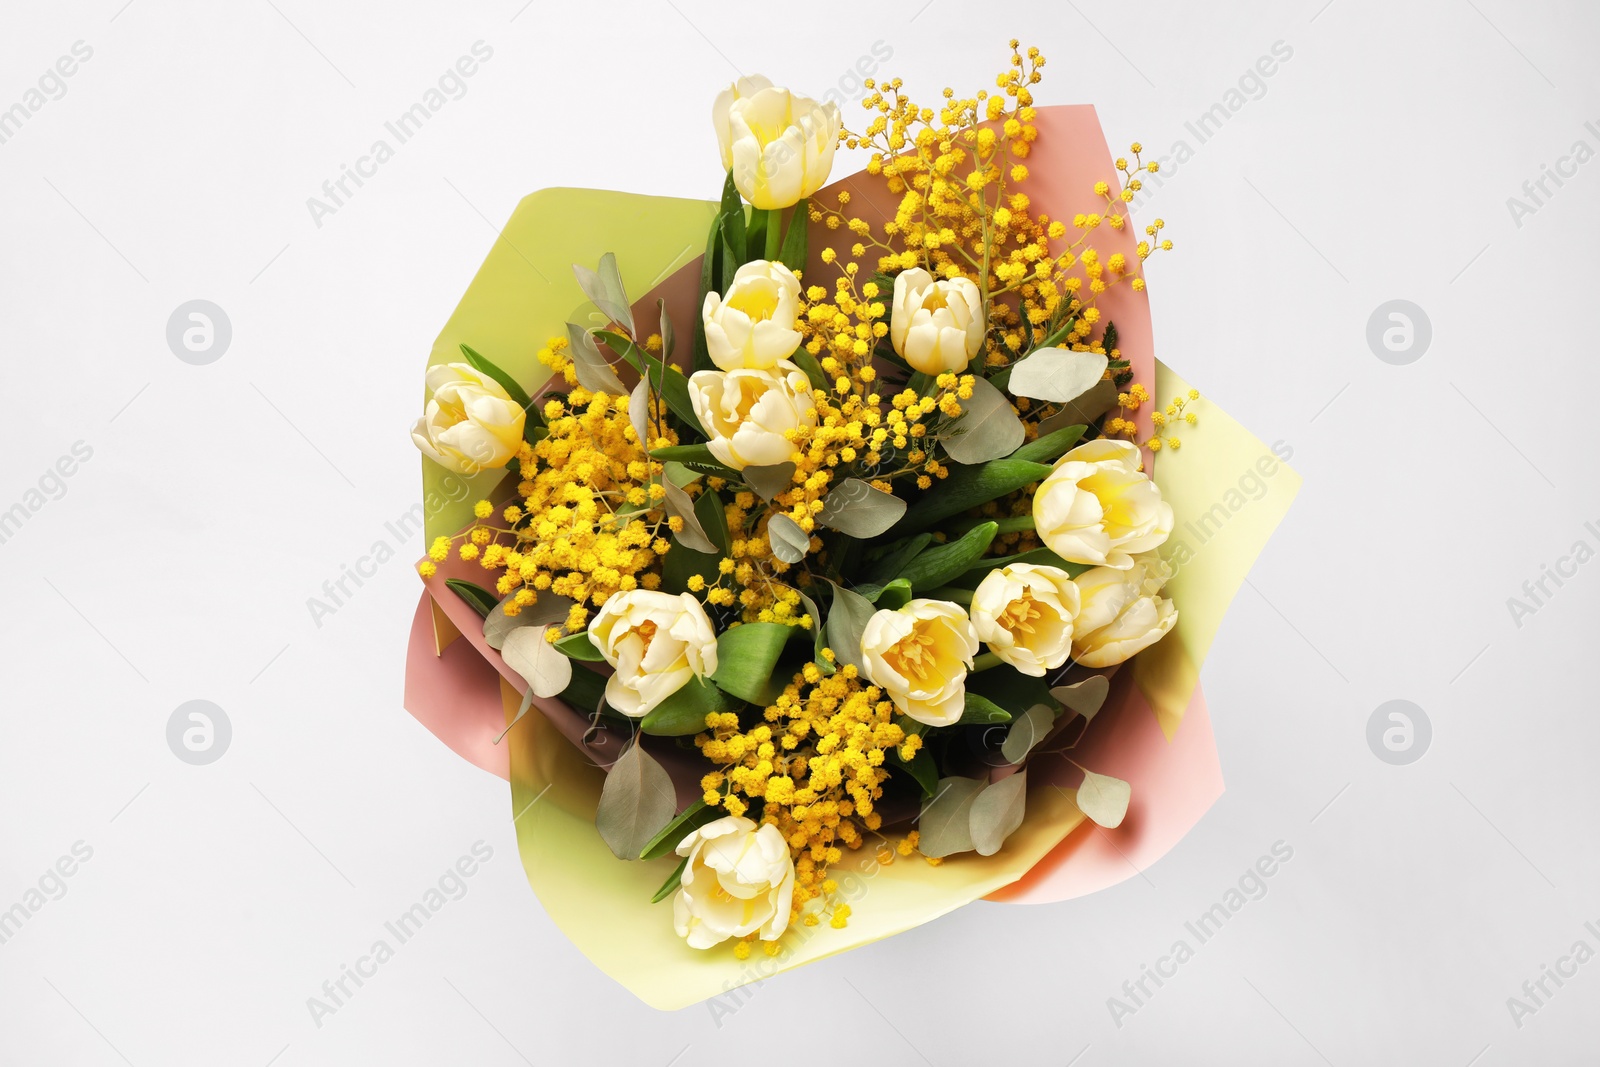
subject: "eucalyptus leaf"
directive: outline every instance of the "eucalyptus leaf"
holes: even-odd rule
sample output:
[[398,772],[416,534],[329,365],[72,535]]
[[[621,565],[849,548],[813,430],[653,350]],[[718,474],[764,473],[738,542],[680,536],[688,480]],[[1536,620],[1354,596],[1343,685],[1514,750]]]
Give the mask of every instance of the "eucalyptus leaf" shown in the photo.
[[956,463],[977,464],[1009,455],[1025,442],[1026,430],[1006,395],[985,379],[974,378],[972,398],[962,401],[963,412],[950,428],[953,435],[944,440],[944,450]]
[[675,333],[671,318],[667,311],[664,299],[658,299],[659,321],[659,328],[662,341],[662,350],[661,359],[664,364],[670,361],[675,351]]
[[1070,710],[1080,715],[1087,721],[1092,720],[1105,702],[1109,689],[1109,680],[1103,675],[1096,674],[1070,685],[1053,687],[1050,691],[1051,696],[1058,700]]
[[1001,747],[1001,754],[1009,764],[1020,764],[1030,751],[1047,736],[1056,719],[1056,711],[1046,704],[1035,704],[1013,723]]
[[649,427],[649,403],[650,391],[648,381],[642,377],[630,395],[628,410],[630,422],[635,431],[641,447],[648,450],[653,442]]
[[936,795],[923,804],[917,825],[919,833],[918,849],[925,855],[936,858],[972,850],[974,846],[970,814],[974,801],[987,785],[984,780],[964,777],[947,777],[939,780]]
[[818,521],[850,536],[863,539],[877,537],[893,526],[906,513],[907,505],[903,499],[874,487],[861,479],[849,478],[835,486],[824,500],[824,506],[817,516]]
[[582,291],[610,321],[626,327],[630,335],[636,332],[629,302],[620,277],[615,255],[608,252],[601,257],[598,272],[574,263],[573,270]]
[[1021,825],[1025,812],[1027,770],[1023,770],[991,784],[974,798],[970,811],[970,832],[974,850],[981,856],[990,856],[999,851],[1007,837]]
[[572,677],[572,661],[552,645],[546,637],[547,627],[526,627],[513,630],[506,636],[501,651],[505,663],[528,683],[530,691],[539,697],[546,698],[557,696],[568,686]]
[[1084,770],[1084,778],[1077,791],[1076,800],[1077,806],[1090,819],[1102,828],[1113,829],[1119,826],[1125,817],[1131,796],[1131,785],[1121,779]]
[[770,501],[776,496],[792,487],[792,481],[796,466],[792,461],[785,461],[777,464],[765,465],[753,465],[745,467],[741,473],[742,479],[761,499]]
[[663,828],[673,819],[676,809],[675,795],[671,779],[659,762],[635,742],[619,756],[607,774],[595,816],[597,831],[618,858],[631,860],[637,858]]
[[1081,396],[1063,406],[1061,410],[1039,422],[1040,433],[1048,433],[1076,424],[1090,425],[1095,423],[1117,403],[1118,389],[1110,379],[1102,379]]
[[833,663],[821,656],[821,651],[825,644],[824,629],[820,610],[814,600],[807,594],[801,592],[800,597],[805,610],[812,620],[811,631],[813,639],[814,661],[824,675],[832,675],[836,669]]
[[665,503],[668,514],[682,519],[684,528],[672,535],[679,543],[695,551],[709,553],[716,552],[716,547],[707,536],[696,515],[693,501],[684,490],[674,483],[670,477],[664,477],[661,483],[665,491]]
[[788,514],[779,514],[772,517],[768,525],[768,536],[774,556],[784,563],[795,564],[803,560],[809,548],[810,537]]
[[854,666],[859,670],[865,670],[866,662],[861,650],[863,633],[868,621],[877,610],[871,602],[860,594],[831,582],[833,586],[833,599],[826,625],[828,647],[832,649],[838,662]]
[[1056,403],[1067,403],[1084,394],[1103,378],[1109,361],[1106,355],[1060,348],[1048,348],[1035,351],[1013,366],[1007,386],[1014,395]]
[[531,687],[523,695],[518,708],[513,718],[495,739],[494,744],[498,745],[514,726],[518,724],[530,709],[535,695]]
[[568,322],[567,327],[569,346],[579,384],[584,388],[594,392],[604,392],[614,396],[626,395],[627,391],[615,371],[599,350],[593,336],[581,326]]
[[548,591],[539,594],[534,604],[522,606],[516,615],[507,615],[504,610],[505,605],[514,599],[515,594],[508,595],[485,618],[483,632],[487,645],[497,650],[502,649],[505,637],[514,629],[531,626],[546,626],[568,618],[573,600]]

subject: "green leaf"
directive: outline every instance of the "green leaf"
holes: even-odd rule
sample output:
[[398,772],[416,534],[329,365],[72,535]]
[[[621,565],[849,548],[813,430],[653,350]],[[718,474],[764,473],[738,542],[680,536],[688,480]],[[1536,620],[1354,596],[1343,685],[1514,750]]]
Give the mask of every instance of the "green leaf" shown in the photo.
[[903,499],[874,487],[861,479],[848,478],[834,487],[824,500],[824,507],[816,516],[818,521],[849,536],[865,539],[879,536],[888,530],[905,514],[907,506]]
[[553,644],[557,651],[571,659],[587,662],[604,662],[605,658],[598,648],[594,645],[587,632],[581,631],[560,639]]
[[592,715],[600,706],[605,694],[606,679],[594,671],[580,666],[574,668],[571,680],[559,696],[563,702],[586,715]]
[[876,610],[870,600],[855,592],[830,582],[833,588],[833,599],[827,619],[826,628],[828,646],[833,650],[838,662],[855,666],[859,670],[866,668],[861,649],[862,636],[867,623]]
[[779,656],[792,635],[803,632],[782,623],[752,622],[729,628],[717,638],[717,669],[711,680],[725,692],[759,706],[767,706],[776,699],[791,678],[776,671]]
[[527,412],[530,418],[539,425],[545,424],[542,415],[538,410],[531,407],[532,402],[527,392],[508,373],[464,343],[459,348],[470,366],[494,380],[505,389],[510,398]]
[[776,514],[770,519],[768,525],[768,539],[774,556],[784,563],[795,564],[803,560],[809,548],[810,537],[788,514]]
[[711,807],[701,798],[697,798],[665,826],[641,852],[639,858],[645,860],[657,859],[674,851],[683,838],[696,829],[720,817],[725,812],[719,807]]
[[1034,705],[1043,704],[1055,711],[1058,706],[1044,678],[1025,675],[1010,665],[1003,663],[994,667],[968,674],[965,690],[983,697],[1009,712],[1015,721]]
[[933,541],[933,535],[926,531],[901,540],[867,568],[864,574],[866,580],[876,583],[881,583],[899,575],[904,565],[914,558]]
[[829,383],[815,356],[802,347],[790,356],[790,361],[805,372],[813,388],[825,390],[829,389]]
[[722,195],[720,216],[726,251],[732,250],[734,262],[723,263],[724,294],[733,274],[745,261],[743,256],[748,244],[744,205],[730,169],[727,175]]
[[662,362],[624,337],[611,331],[601,330],[595,335],[642,375],[648,375],[652,384],[672,412],[688,426],[697,431],[703,432],[689,396],[687,378],[675,368],[665,367]]
[[480,616],[487,618],[490,612],[496,608],[499,602],[496,596],[487,590],[470,582],[461,579],[451,578],[446,580],[446,585],[478,612]]
[[917,782],[926,798],[935,795],[938,781],[938,765],[930,752],[919,750],[910,762],[900,758],[898,748],[889,750],[892,763],[901,768]]
[[689,736],[705,731],[705,716],[709,713],[733,710],[734,704],[720,689],[706,680],[691,677],[683,687],[668,697],[641,720],[640,727],[644,733],[659,736]]
[[983,779],[960,777],[946,777],[938,781],[936,794],[923,805],[918,821],[919,838],[918,849],[926,855],[937,858],[971,850],[973,846],[970,813],[974,801],[987,784]]
[[965,725],[976,725],[1002,723],[1011,721],[1012,717],[1011,713],[985,697],[973,692],[969,689],[965,693],[964,711],[958,723]]
[[956,587],[974,589],[991,570],[1015,563],[1026,563],[1052,566],[1062,570],[1074,577],[1090,569],[1090,565],[1069,563],[1048,548],[1042,548],[1003,557],[986,557],[976,562],[962,575],[947,583]]
[[769,222],[774,220],[775,214],[781,230],[781,214],[758,209],[752,211],[748,224],[743,252],[746,261],[769,258],[766,254]]
[[932,527],[942,520],[1040,481],[1049,475],[1052,469],[1049,465],[1009,459],[999,459],[975,466],[959,466],[916,501],[890,531],[892,535],[913,533]]
[[687,592],[689,576],[698,574],[713,584],[718,576],[718,564],[721,557],[727,554],[730,542],[724,507],[717,492],[707,489],[694,500],[694,511],[702,530],[714,547],[714,552],[698,552],[681,543],[674,542],[665,557],[662,567],[662,589],[673,594]]
[[873,599],[878,610],[897,610],[907,604],[912,598],[912,588],[910,582],[902,577],[885,584]]
[[719,472],[717,476],[733,480],[740,479],[740,472],[725,466],[718,460],[705,443],[668,446],[655,449],[650,452],[652,458],[665,462],[679,462],[694,469],[703,467]]
[[1077,443],[1086,431],[1086,425],[1073,425],[1043,435],[1017,449],[1008,459],[1044,463],[1052,463]]
[[684,856],[679,862],[672,872],[651,898],[651,903],[658,903],[670,896],[680,887],[682,876],[688,862],[688,857]]
[[1021,825],[1025,812],[1026,783],[1027,771],[1022,770],[990,785],[974,798],[969,815],[971,837],[974,849],[979,855],[990,856],[999,851],[1007,837]]
[[1024,443],[1026,431],[1011,402],[1004,393],[981,377],[975,377],[971,399],[962,402],[963,412],[949,427],[950,436],[943,440],[944,451],[954,461],[961,464],[977,464],[1007,456]]
[[1021,718],[1014,720],[1001,747],[1001,754],[1009,764],[1021,763],[1030,751],[1046,737],[1056,720],[1056,710],[1045,704],[1035,704],[1026,711]]
[[795,272],[803,270],[806,262],[809,215],[809,198],[803,198],[795,205],[778,258],[785,265]]
[[621,754],[607,773],[595,817],[596,827],[601,837],[618,858],[631,860],[638,856],[674,816],[676,803],[673,785],[665,769],[636,741]]
[[998,524],[991,521],[980,524],[955,541],[927,549],[902,567],[898,572],[901,578],[909,583],[914,593],[941,586],[963,573],[986,552],[998,532]]

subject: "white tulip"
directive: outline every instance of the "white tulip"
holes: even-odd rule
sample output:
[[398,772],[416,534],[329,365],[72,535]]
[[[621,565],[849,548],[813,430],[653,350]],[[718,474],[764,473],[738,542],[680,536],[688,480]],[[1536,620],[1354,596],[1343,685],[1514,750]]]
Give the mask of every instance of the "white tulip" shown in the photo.
[[688,592],[676,596],[659,591],[636,589],[612,594],[587,626],[590,639],[615,671],[606,685],[606,700],[614,709],[631,718],[642,718],[695,677],[703,678],[715,672],[718,666],[715,630],[699,601]]
[[1129,569],[1134,554],[1155,549],[1168,538],[1174,523],[1173,507],[1162,499],[1158,486],[1140,470],[1140,450],[1130,442],[1112,439],[1096,439],[1071,450],[1057,461],[1054,471],[1040,484],[1033,501],[1034,528],[1045,545],[1067,561]]
[[726,294],[708,292],[702,310],[708,352],[714,364],[723,370],[770,369],[793,355],[803,339],[797,326],[801,283],[791,270],[780,262],[756,260],[739,267]]
[[843,122],[837,105],[831,102],[825,104],[772,85],[765,77],[755,76],[741,79],[718,95],[712,111],[725,168],[731,169],[738,192],[758,210],[785,209],[816,193],[828,179]]
[[432,366],[426,373],[426,384],[431,393],[423,417],[416,422],[411,435],[418,449],[435,462],[455,472],[470,475],[485,469],[503,466],[518,452],[523,440],[525,413],[498,382],[462,362]]
[[762,941],[776,941],[783,933],[791,918],[795,871],[788,846],[778,827],[731,815],[714,820],[690,833],[677,847],[677,854],[688,858],[674,902],[674,929],[694,949],[708,949],[728,939],[757,934]]
[[687,388],[696,414],[708,437],[708,447],[719,462],[739,471],[748,466],[777,464],[790,460],[798,446],[785,435],[801,428],[816,427],[817,416],[808,378],[805,373],[784,362],[774,370],[700,371],[690,377]]
[[938,281],[924,268],[912,268],[897,274],[894,284],[890,333],[894,348],[915,370],[932,375],[963,371],[982,348],[986,329],[986,319],[980,291],[975,283],[964,277]]
[[989,571],[974,593],[969,614],[976,633],[995,655],[1024,674],[1039,677],[1065,663],[1070,658],[1075,619],[1080,607],[1080,591],[1066,571],[1050,566],[1017,563]]
[[868,679],[886,693],[903,714],[929,726],[952,726],[964,712],[966,676],[980,645],[966,612],[957,604],[929,599],[914,599],[898,610],[879,610],[868,619],[862,635],[862,653]]
[[1073,660],[1085,666],[1097,668],[1120,664],[1164,637],[1174,626],[1179,615],[1171,600],[1157,595],[1171,574],[1171,567],[1151,554],[1134,560],[1129,568],[1096,567],[1073,579],[1080,592],[1081,607],[1073,640]]

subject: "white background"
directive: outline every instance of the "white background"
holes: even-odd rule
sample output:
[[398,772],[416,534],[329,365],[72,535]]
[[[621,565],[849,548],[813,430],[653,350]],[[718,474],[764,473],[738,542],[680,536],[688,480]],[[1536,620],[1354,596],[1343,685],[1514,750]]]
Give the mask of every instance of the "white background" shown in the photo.
[[[371,2],[112,0],[7,4],[0,39],[0,109],[82,40],[94,54],[0,149],[0,341],[8,369],[0,431],[0,511],[19,501],[80,440],[93,454],[4,545],[5,734],[0,753],[0,910],[15,904],[79,840],[94,853],[0,950],[0,1062],[8,1064],[695,1063],[806,1050],[885,1063],[1567,1064],[1592,1051],[1600,962],[1589,962],[1519,1027],[1506,1003],[1600,921],[1594,660],[1600,565],[1586,564],[1518,626],[1506,602],[1581,539],[1600,549],[1600,496],[1592,472],[1599,163],[1590,162],[1517,223],[1506,202],[1583,140],[1600,149],[1595,7],[1575,0],[1399,0],[1041,5],[1007,25],[990,5],[812,3],[772,16],[711,3]],[[859,96],[848,72],[877,45],[920,97],[989,85],[1015,32],[1050,56],[1041,103],[1094,102],[1112,144],[1195,150],[1141,211],[1166,217],[1179,250],[1150,268],[1158,353],[1266,442],[1287,441],[1306,486],[1236,602],[1204,672],[1229,791],[1190,836],[1144,875],[1085,900],[1033,908],[981,903],[907,934],[767,982],[739,1011],[655,1013],[602,975],[556,931],[531,894],[516,858],[505,785],[454,756],[401,710],[402,661],[417,585],[413,543],[318,628],[305,603],[417,499],[419,462],[407,439],[428,347],[520,196],[557,184],[710,198],[721,184],[707,109],[739,69],[811,92]],[[479,839],[494,850],[469,887],[319,1028],[306,1004]],[[481,39],[494,58],[336,214],[314,225],[305,203]],[[1106,1005],[1280,839],[1294,855],[1226,928],[1119,1027]],[[167,748],[167,718],[192,698],[225,708],[234,736],[220,762],[190,767]],[[169,314],[196,297],[226,309],[233,342],[210,366],[181,363],[165,341]],[[1367,718],[1391,698],[1424,708],[1434,735],[1421,761],[1391,767],[1368,750]],[[1424,308],[1434,336],[1420,361],[1390,366],[1368,348],[1367,318],[1392,298]],[[1280,40],[1294,53],[1205,144],[1186,129]]]

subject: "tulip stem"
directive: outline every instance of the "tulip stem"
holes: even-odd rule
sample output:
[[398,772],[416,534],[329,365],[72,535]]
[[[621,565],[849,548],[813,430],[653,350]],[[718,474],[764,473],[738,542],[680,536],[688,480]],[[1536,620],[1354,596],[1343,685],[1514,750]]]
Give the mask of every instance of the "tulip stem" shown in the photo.
[[974,658],[972,671],[976,672],[985,670],[1002,665],[1002,661],[994,652],[985,652]]
[[782,245],[783,229],[782,209],[772,209],[768,214],[768,219],[765,238],[765,259],[772,261],[778,260]]

